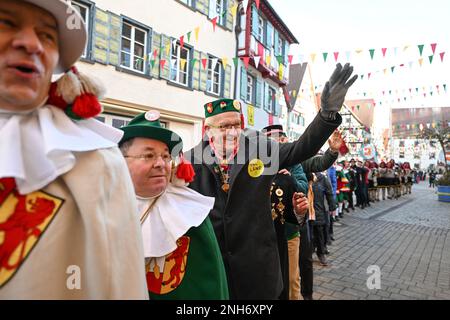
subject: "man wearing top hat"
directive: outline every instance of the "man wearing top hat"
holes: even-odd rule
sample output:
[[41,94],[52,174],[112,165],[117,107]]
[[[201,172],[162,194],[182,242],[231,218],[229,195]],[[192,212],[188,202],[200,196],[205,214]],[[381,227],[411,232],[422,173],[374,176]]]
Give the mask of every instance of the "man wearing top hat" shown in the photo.
[[126,126],[122,128],[124,135],[119,145],[128,165],[135,189],[138,206],[136,213],[140,217],[143,240],[147,283],[150,299],[161,300],[199,300],[212,299],[219,300],[228,299],[228,290],[224,266],[215,234],[208,215],[214,204],[214,198],[204,196],[191,189],[187,188],[187,184],[192,181],[194,172],[191,165],[182,158],[182,140],[176,133],[161,127],[159,111],[150,111],[136,117]]
[[[143,247],[132,183],[117,145],[123,133],[91,119],[102,110],[97,98],[101,95],[101,88],[88,78],[78,73],[74,65],[83,53],[87,40],[87,32],[81,17],[68,2],[59,0],[0,0],[0,300],[11,299],[148,299],[145,281]],[[52,83],[52,75],[65,73],[57,82]],[[69,28],[68,20],[79,21]]]
[[[322,97],[322,109],[300,139],[294,142],[280,145],[264,136],[259,135],[247,136],[242,133],[243,122],[240,102],[227,99],[218,100],[205,105],[205,135],[203,140],[194,148],[188,152],[186,158],[192,162],[196,176],[190,187],[204,195],[216,198],[210,217],[219,243],[227,274],[231,299],[278,299],[283,287],[280,263],[275,231],[272,219],[270,198],[268,194],[273,178],[279,170],[299,163],[315,155],[335,129],[339,126],[342,120],[338,113],[344,101],[347,90],[355,81],[356,77],[349,79],[354,69],[347,64],[344,68],[338,65],[330,80],[326,85]],[[297,213],[304,213],[308,206],[306,199],[303,195],[294,200],[294,207]]]

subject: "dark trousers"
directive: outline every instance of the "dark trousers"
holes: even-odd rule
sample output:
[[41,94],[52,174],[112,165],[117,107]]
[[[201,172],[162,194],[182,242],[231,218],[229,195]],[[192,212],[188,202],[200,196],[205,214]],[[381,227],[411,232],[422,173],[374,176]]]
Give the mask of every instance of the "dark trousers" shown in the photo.
[[303,297],[312,296],[313,292],[313,247],[312,242],[309,236],[309,232],[311,229],[308,230],[308,225],[306,224],[300,230],[301,233],[300,246],[299,264],[301,281],[301,293]]
[[330,228],[331,222],[330,216],[328,212],[326,212],[325,215],[325,224],[323,227],[324,243],[324,247],[326,247],[326,245],[330,240],[331,242],[330,236],[331,236],[330,232]]
[[325,253],[325,246],[324,231],[325,225],[314,225],[313,230],[313,243],[317,253],[317,255],[324,255]]
[[329,238],[328,237],[327,242],[330,241],[332,241],[331,238],[332,237],[334,236],[333,225],[333,221],[330,216],[330,224],[328,230],[330,231],[328,232]]

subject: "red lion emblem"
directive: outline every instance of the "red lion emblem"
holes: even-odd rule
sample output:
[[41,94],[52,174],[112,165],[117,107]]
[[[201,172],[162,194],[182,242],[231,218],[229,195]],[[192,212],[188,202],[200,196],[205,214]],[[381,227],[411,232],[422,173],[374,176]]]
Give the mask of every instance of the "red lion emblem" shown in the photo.
[[170,277],[167,281],[163,281],[162,285],[167,285],[176,280],[171,286],[172,289],[178,287],[181,282],[180,275],[185,272],[185,267],[183,270],[184,258],[188,256],[189,238],[184,237],[180,237],[177,241],[178,248],[166,258],[166,263],[171,262],[169,261],[174,260],[175,264],[170,271]]
[[[16,189],[14,180],[10,179],[0,179],[0,205],[4,204],[11,194],[17,202],[13,211],[6,220],[0,224],[0,233],[3,233],[3,242],[0,243],[0,271],[13,271],[19,267],[24,260],[30,250],[27,245],[30,239],[34,237],[38,239],[41,235],[44,229],[43,224],[55,211],[57,205],[55,201],[42,197],[34,197],[31,201],[28,195],[20,195]],[[11,264],[10,260],[13,254],[20,246],[20,254],[15,263]],[[8,279],[0,277],[0,286]],[[5,212],[0,211],[0,217],[5,217]]]

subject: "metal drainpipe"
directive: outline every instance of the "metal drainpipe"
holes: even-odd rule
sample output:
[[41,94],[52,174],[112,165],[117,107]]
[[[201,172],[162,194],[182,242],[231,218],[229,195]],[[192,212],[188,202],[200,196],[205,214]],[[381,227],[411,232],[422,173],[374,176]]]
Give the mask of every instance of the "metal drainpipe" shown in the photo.
[[[239,35],[242,31],[241,26],[241,10],[243,5],[243,1],[239,1],[238,11],[236,19],[235,33],[236,41],[236,57],[238,57],[239,51]],[[234,99],[237,100],[239,95],[238,94],[238,85],[237,87],[238,79],[238,69],[239,63],[238,65],[235,69],[235,73],[234,92]]]

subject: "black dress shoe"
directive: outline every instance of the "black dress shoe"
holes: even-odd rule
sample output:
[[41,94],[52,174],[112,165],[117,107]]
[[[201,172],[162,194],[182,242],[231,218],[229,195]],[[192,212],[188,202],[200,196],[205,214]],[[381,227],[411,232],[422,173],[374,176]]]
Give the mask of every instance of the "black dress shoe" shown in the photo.
[[332,241],[336,241],[335,240],[333,236],[330,236],[330,238]]
[[311,295],[303,295],[303,299],[306,300],[314,300],[313,297],[312,293]]

